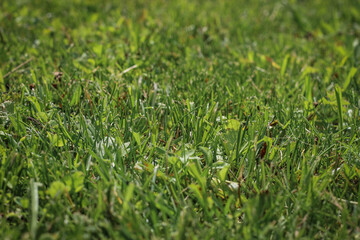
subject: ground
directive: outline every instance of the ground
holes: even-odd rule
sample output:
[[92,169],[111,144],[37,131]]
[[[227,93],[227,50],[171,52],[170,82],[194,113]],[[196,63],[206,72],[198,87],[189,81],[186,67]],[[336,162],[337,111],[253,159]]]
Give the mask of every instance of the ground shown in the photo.
[[359,180],[360,176],[360,97],[360,2],[352,0],[293,0],[273,1],[217,0],[89,1],[1,0],[0,8],[0,239],[255,239],[348,239],[360,238]]

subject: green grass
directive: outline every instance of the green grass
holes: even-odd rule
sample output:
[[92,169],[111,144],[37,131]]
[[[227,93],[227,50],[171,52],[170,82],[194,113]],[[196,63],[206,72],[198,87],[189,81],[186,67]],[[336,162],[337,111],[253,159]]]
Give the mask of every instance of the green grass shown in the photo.
[[360,238],[360,119],[359,115],[360,101],[360,2],[353,0],[324,1],[320,0],[248,1],[222,0],[87,1],[1,0],[0,8],[0,239],[95,239],[99,238],[152,239],[349,239]]

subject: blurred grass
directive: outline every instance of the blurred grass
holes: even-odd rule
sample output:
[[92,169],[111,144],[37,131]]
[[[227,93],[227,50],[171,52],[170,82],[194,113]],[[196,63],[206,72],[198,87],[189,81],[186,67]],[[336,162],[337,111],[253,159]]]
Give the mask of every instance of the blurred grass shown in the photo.
[[360,3],[356,1],[186,1],[69,1],[6,1],[0,1],[0,154],[0,239],[95,238],[164,239],[281,238],[359,238],[359,186],[360,166],[359,121]]

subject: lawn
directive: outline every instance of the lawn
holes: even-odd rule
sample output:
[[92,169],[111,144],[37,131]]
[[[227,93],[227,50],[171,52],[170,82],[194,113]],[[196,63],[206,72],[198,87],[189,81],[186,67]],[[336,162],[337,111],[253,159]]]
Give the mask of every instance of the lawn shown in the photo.
[[75,0],[50,1],[40,0],[0,0],[0,239],[354,239],[360,236],[360,0],[284,0],[280,1],[250,0],[179,0],[175,1]]

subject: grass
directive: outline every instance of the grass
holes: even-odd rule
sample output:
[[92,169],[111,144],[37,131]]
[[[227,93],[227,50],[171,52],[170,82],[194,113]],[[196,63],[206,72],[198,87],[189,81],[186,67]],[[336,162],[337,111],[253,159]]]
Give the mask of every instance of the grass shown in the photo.
[[286,0],[282,1],[190,1],[186,0],[170,1],[79,1],[3,0],[0,6],[0,239],[86,239],[90,238],[135,239],[309,239],[360,238],[360,142],[360,85],[359,77],[360,49],[360,3],[354,0],[324,1],[319,0],[305,1]]

